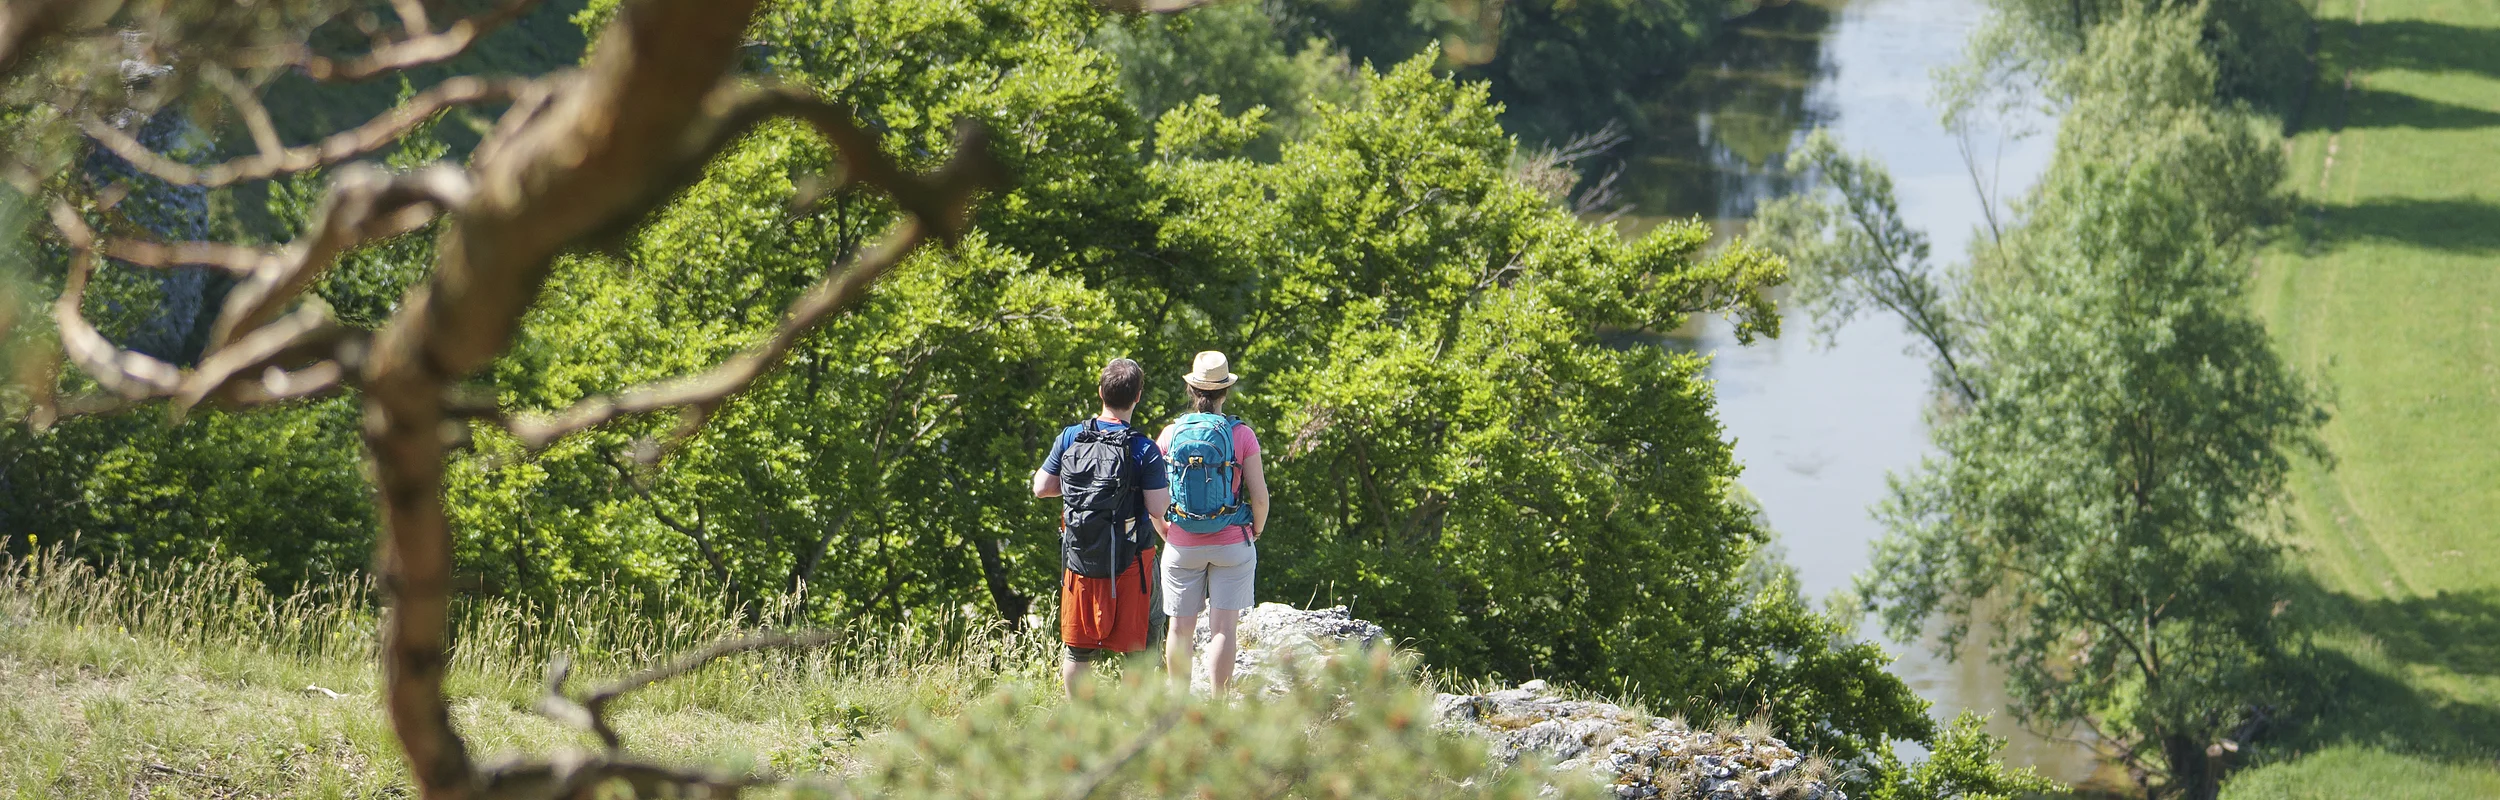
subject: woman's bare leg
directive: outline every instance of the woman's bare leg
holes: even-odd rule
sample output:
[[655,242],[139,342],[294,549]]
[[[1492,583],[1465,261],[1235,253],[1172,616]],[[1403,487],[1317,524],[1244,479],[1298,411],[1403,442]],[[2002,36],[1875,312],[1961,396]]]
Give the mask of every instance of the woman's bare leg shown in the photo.
[[1214,691],[1221,693],[1229,686],[1234,671],[1237,649],[1237,626],[1241,610],[1211,608],[1208,615],[1211,638],[1209,652],[1211,660],[1211,681]]
[[1165,666],[1172,680],[1184,688],[1189,687],[1191,680],[1191,663],[1195,632],[1198,624],[1198,616],[1170,616],[1165,649]]

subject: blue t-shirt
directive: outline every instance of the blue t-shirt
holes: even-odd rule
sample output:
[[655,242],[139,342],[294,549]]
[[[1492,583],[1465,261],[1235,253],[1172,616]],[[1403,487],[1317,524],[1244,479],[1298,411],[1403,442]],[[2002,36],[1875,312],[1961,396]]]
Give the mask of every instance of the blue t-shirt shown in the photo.
[[[1167,489],[1169,484],[1165,456],[1159,446],[1143,432],[1137,432],[1129,438],[1131,461],[1140,468],[1139,487],[1144,490]],[[1084,427],[1085,422],[1066,427],[1056,439],[1041,468],[1044,473],[1059,475],[1061,456]],[[1127,428],[1126,423],[1097,417],[1094,421],[1104,430],[1115,430]]]

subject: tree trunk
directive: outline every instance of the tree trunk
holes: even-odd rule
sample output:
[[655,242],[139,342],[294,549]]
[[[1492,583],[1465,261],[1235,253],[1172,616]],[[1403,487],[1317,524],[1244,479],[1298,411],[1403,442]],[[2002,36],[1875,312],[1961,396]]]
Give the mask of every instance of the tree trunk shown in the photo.
[[1002,552],[1002,540],[992,538],[970,537],[978,554],[986,585],[992,597],[995,611],[1013,629],[1021,630],[1032,603],[1031,598],[1014,590],[1008,579]]
[[461,800],[475,793],[473,764],[451,724],[444,695],[452,553],[442,497],[445,423],[445,388],[480,369],[507,347],[560,252],[590,237],[615,230],[660,204],[709,156],[686,151],[691,129],[707,119],[703,100],[722,82],[758,0],[631,3],[600,39],[591,63],[527,125],[514,131],[471,164],[477,189],[439,236],[436,269],[377,336],[365,369],[365,434],[379,489],[385,543],[381,568],[392,605],[382,631],[385,708],[424,800]]
[[2219,796],[2221,765],[2217,757],[2209,754],[2207,747],[2182,734],[2173,734],[2162,738],[2163,755],[2171,774],[2168,788],[2187,800],[2215,800]]
[[464,744],[451,725],[443,693],[447,656],[448,611],[452,556],[442,494],[444,448],[441,443],[440,383],[417,376],[405,376],[405,385],[375,384],[366,402],[366,441],[379,491],[384,538],[380,573],[389,602],[381,653],[386,709],[391,725],[407,756],[421,797],[465,797],[473,774]]

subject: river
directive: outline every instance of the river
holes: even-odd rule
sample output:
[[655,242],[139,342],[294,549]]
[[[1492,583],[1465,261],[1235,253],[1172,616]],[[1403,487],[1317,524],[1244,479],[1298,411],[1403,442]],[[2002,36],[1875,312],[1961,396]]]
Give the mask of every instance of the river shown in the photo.
[[[1959,261],[1973,235],[1985,235],[1983,207],[1955,136],[1942,128],[1931,102],[1931,70],[1953,62],[1985,11],[1982,0],[1802,0],[1756,12],[1714,46],[1713,57],[1685,76],[1637,91],[1645,117],[1621,151],[1619,188],[1633,231],[1666,219],[1700,216],[1727,232],[1738,232],[1759,202],[1797,188],[1779,169],[1787,151],[1817,125],[1832,129],[1847,150],[1872,154],[1892,171],[1905,219],[1930,235],[1938,261]],[[1869,510],[1887,495],[1887,474],[1909,470],[1930,452],[1921,413],[1932,397],[1927,365],[1896,317],[1866,316],[1837,331],[1828,348],[1814,341],[1811,321],[1792,313],[1783,319],[1783,337],[1740,346],[1723,320],[1707,319],[1678,334],[1676,345],[1711,354],[1722,420],[1745,470],[1740,480],[1760,501],[1809,597],[1824,598],[1869,566],[1871,543],[1882,530]],[[2069,782],[2108,786],[2121,778],[2083,746],[2021,729],[2004,712],[2003,676],[1977,650],[1948,663],[1924,644],[1885,643],[1900,659],[1891,667],[1946,720],[1965,708],[1993,713],[1992,732],[2010,738],[2007,759]],[[2050,159],[2053,119],[2007,119],[1968,140],[1999,205],[2026,189]]]

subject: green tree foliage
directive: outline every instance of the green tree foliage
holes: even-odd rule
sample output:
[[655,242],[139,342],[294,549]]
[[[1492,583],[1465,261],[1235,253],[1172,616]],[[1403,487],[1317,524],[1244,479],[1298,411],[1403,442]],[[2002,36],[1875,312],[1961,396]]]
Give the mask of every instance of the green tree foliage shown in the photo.
[[1881,515],[1891,529],[1862,588],[1899,637],[1941,620],[1947,651],[1985,619],[1996,659],[2008,668],[2014,714],[2037,725],[2088,724],[2155,779],[2153,791],[2211,798],[2237,744],[2293,693],[2290,672],[2305,641],[2287,600],[2280,544],[2269,535],[2292,452],[2316,452],[2315,428],[2325,419],[2312,388],[2279,359],[2242,294],[2248,250],[2281,168],[2278,150],[2246,117],[2209,107],[2214,72],[2191,14],[2131,17],[2103,28],[2074,73],[2083,92],[2061,130],[2058,156],[2023,208],[2028,217],[2001,247],[1983,246],[1968,305],[1980,321],[1961,364],[1977,400],[1936,420],[1933,436],[1943,454],[1900,482]]
[[1846,154],[1827,130],[1818,129],[1789,157],[1788,171],[1816,176],[1809,189],[1763,203],[1749,231],[1796,267],[1790,301],[1804,309],[1815,322],[1817,336],[1827,340],[1851,319],[1871,309],[1890,312],[1921,340],[1936,369],[1936,381],[1965,402],[1977,399],[1975,389],[1961,376],[1959,360],[1965,355],[1965,312],[1957,307],[1949,276],[1930,263],[1926,234],[1911,228],[1901,219],[1889,172],[1873,158]]
[[1879,785],[1868,795],[1872,800],[2014,800],[2060,790],[2061,786],[2030,768],[2009,769],[1997,758],[2007,741],[1984,732],[1985,716],[1966,709],[1934,741],[1925,760],[1904,770],[1896,770],[1893,780]]
[[1307,39],[1291,52],[1264,4],[1229,1],[1181,15],[1151,15],[1116,19],[1106,24],[1094,37],[1099,47],[1118,61],[1127,100],[1143,117],[1152,119],[1202,98],[1213,98],[1223,115],[1239,116],[1255,107],[1266,108],[1267,133],[1256,139],[1258,153],[1271,158],[1283,140],[1299,137],[1320,102],[1343,106],[1351,102],[1357,89],[1353,67],[1343,52],[1318,37]]
[[1993,15],[1973,36],[1963,70],[1966,89],[1979,87],[1968,76],[1987,75],[2058,85],[2061,73],[2077,61],[2095,62],[2087,53],[2100,27],[2135,17],[2157,16],[2194,20],[2200,48],[2212,59],[2217,79],[2206,88],[2210,100],[2238,100],[2278,113],[2289,111],[2311,74],[2306,51],[2310,30],[2308,9],[2297,0],[2202,0],[2193,3],[2176,0],[1991,0]]
[[[1055,583],[1052,528],[1022,486],[1054,428],[1079,414],[1099,362],[1135,335],[1083,281],[1036,268],[1032,254],[1080,253],[1119,233],[1124,175],[1137,175],[1135,118],[1120,101],[1104,58],[1082,46],[1092,13],[1080,4],[784,3],[759,28],[772,46],[768,70],[858,106],[883,124],[891,151],[934,161],[955,117],[1002,120],[1001,155],[1024,179],[978,237],[950,254],[923,254],[882,285],[867,308],[830,324],[657,468],[633,461],[634,441],[667,431],[665,419],[584,438],[532,457],[494,433],[479,439],[480,456],[455,470],[452,492],[467,554],[495,583],[544,591],[618,574],[661,584],[691,572],[752,601],[804,590],[816,608],[847,614],[981,605],[1014,622]],[[769,126],[714,163],[707,177],[612,254],[567,263],[494,379],[508,400],[553,408],[622,384],[687,374],[752,343],[772,327],[775,313],[832,261],[872,240],[893,218],[883,203],[840,191],[794,209],[794,175],[827,167],[829,154],[799,127]]]
[[1727,308],[1748,336],[1777,324],[1757,289],[1780,279],[1780,262],[1749,246],[1701,256],[1709,231],[1698,224],[1665,226],[1635,242],[1580,222],[1504,172],[1512,147],[1482,89],[1433,77],[1427,55],[1367,81],[1364,103],[1322,115],[1313,136],[1287,144],[1280,162],[1170,160],[1157,167],[1176,199],[1162,237],[1165,246],[1205,255],[1210,273],[1233,280],[1203,288],[1207,344],[1237,353],[1252,375],[1235,410],[1265,430],[1279,506],[1261,580],[1277,594],[1336,597],[1416,641],[1435,666],[1516,676],[1553,675],[1669,700],[1751,712],[1792,697],[1802,712],[1857,724],[1794,726],[1794,735],[1847,754],[1887,732],[1924,732],[1924,719],[1870,646],[1832,646],[1833,628],[1780,592],[1751,597],[1737,573],[1765,535],[1730,493],[1735,470],[1713,417],[1699,358],[1655,348],[1608,346],[1605,331],[1672,328],[1687,314]]

